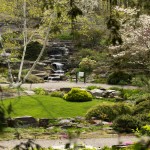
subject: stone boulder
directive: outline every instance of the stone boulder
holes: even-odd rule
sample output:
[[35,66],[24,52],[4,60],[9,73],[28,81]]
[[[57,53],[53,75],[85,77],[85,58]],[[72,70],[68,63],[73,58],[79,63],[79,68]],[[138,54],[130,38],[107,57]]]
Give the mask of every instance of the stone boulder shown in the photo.
[[120,91],[112,90],[107,90],[107,91],[109,94],[110,96],[111,94],[115,97],[116,96],[118,96],[120,95]]
[[113,90],[99,89],[94,89],[89,92],[95,97],[98,98],[106,97],[104,98],[112,98],[119,97],[120,93],[120,91]]
[[34,95],[36,93],[33,91],[25,90],[25,92],[24,90],[25,94],[30,95]]
[[89,92],[95,97],[103,97],[104,93],[104,90],[98,89],[94,89]]
[[67,88],[63,87],[65,88],[60,88],[60,91],[65,91],[63,92],[68,93],[71,89],[72,88]]
[[21,117],[17,117],[12,119],[13,121],[11,122],[14,122],[14,126],[17,127],[37,127],[38,126],[38,122],[34,117],[30,116],[23,116]]
[[59,125],[67,125],[72,123],[73,122],[69,119],[62,119],[64,120],[60,120]]

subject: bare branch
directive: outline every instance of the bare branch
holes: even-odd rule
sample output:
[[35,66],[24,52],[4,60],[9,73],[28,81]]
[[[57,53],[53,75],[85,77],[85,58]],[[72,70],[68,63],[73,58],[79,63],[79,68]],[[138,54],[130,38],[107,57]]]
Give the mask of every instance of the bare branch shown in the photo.
[[22,82],[23,84],[32,72],[37,64],[41,58],[46,47],[46,46],[48,39],[50,30],[51,22],[50,20],[49,24],[46,34],[43,46],[40,53],[38,57],[31,68],[30,69],[24,78]]
[[18,83],[20,81],[23,67],[24,61],[25,56],[27,47],[27,26],[26,13],[26,0],[24,0],[23,6],[23,10],[24,22],[24,28],[23,32],[24,38],[24,48],[21,62],[19,71],[18,76]]

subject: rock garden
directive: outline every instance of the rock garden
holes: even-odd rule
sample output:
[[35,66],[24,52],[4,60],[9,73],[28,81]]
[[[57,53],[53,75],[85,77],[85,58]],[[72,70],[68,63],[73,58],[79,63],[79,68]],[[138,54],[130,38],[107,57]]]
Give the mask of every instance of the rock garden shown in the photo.
[[0,87],[0,149],[29,150],[40,150],[44,149],[55,150],[62,149],[75,150],[115,150],[119,149],[132,150],[150,150],[150,58],[150,5],[149,0],[64,0],[0,0]]
[[35,139],[47,139],[51,140],[66,139],[70,140],[71,142],[75,139],[104,138],[102,137],[108,138],[113,137],[117,138],[122,135],[149,135],[149,123],[150,119],[149,112],[149,94],[143,90],[139,89],[124,89],[115,87],[110,89],[105,89],[101,87],[95,86],[89,86],[86,88],[62,88],[53,90],[49,90],[41,88],[36,88],[30,91],[30,95],[26,96],[25,88],[19,91],[19,95],[16,95],[16,90],[8,88],[2,88],[3,93],[12,93],[9,99],[10,95],[5,94],[5,96],[1,91],[1,100],[5,114],[4,122],[2,122],[4,129],[3,134],[0,136],[1,140],[24,139],[32,139],[31,141]]

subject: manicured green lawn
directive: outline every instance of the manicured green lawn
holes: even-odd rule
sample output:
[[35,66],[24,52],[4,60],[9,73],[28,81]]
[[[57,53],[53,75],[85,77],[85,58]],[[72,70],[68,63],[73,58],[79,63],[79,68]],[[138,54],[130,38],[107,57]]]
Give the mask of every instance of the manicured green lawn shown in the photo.
[[8,99],[3,101],[4,105],[7,107],[10,103],[11,102],[13,108],[13,112],[11,115],[11,117],[22,116],[32,116],[38,118],[44,118],[44,117],[48,118],[67,117],[84,116],[89,108],[91,108],[91,107],[104,102],[103,100],[95,100],[88,102],[84,102],[78,103],[80,102],[68,102],[60,98],[52,97],[48,96],[50,95],[45,96],[39,95],[36,95],[32,96],[25,96],[18,98]]

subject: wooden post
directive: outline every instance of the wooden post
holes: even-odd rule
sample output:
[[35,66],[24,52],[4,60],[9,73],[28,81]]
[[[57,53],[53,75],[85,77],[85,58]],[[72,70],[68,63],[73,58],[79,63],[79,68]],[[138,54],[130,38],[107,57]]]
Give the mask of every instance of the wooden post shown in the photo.
[[84,83],[86,83],[86,73],[84,71]]
[[78,83],[78,72],[76,72],[76,83]]

